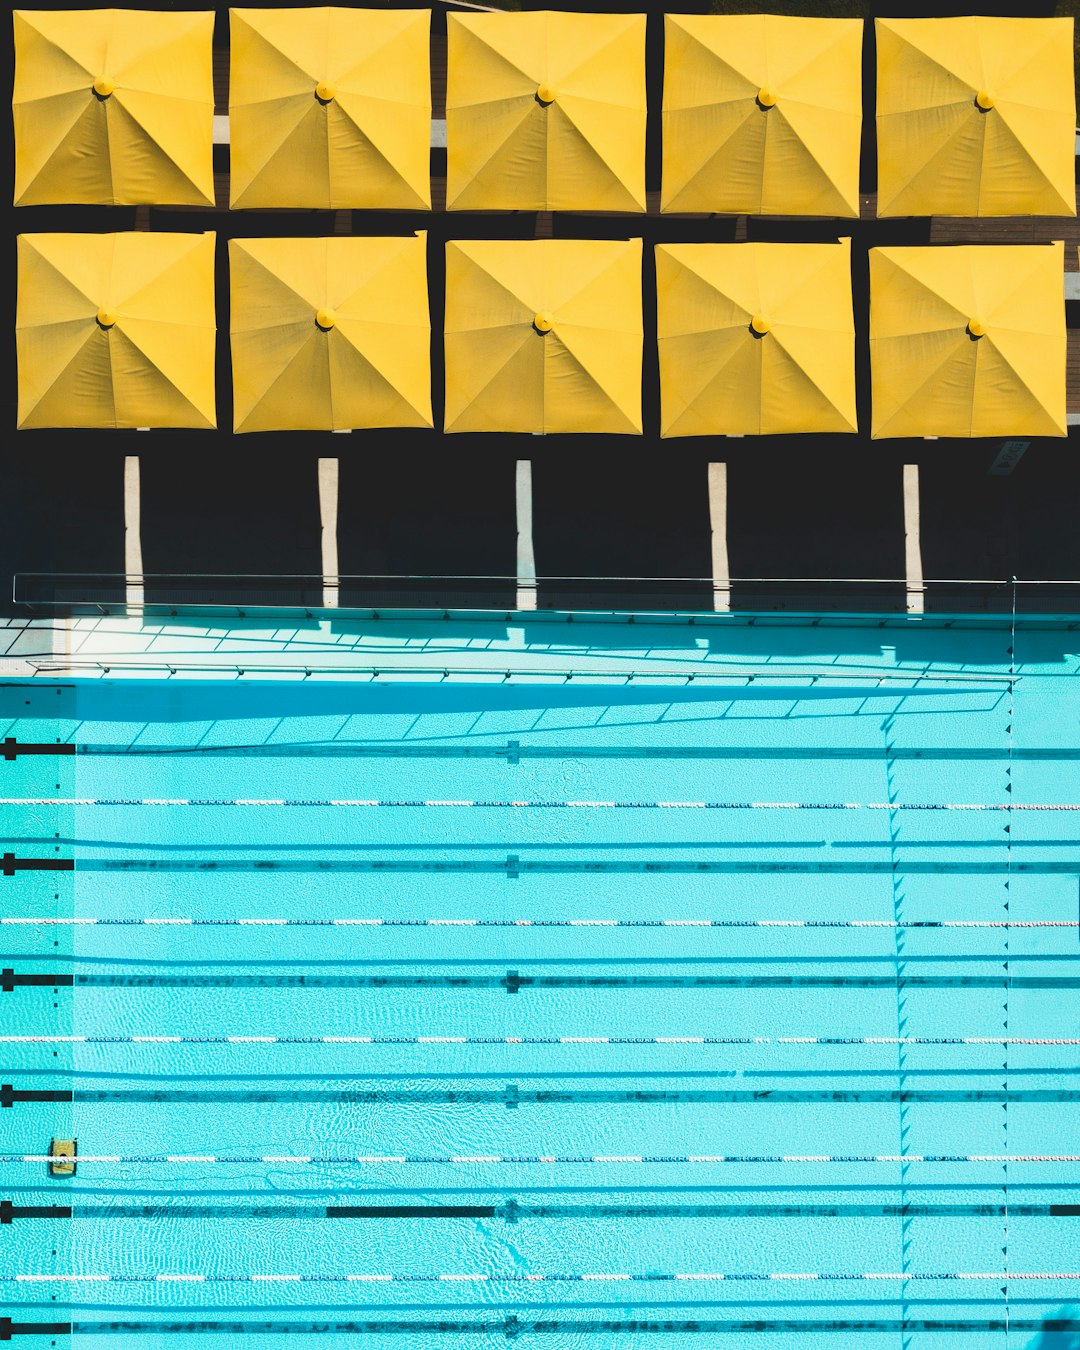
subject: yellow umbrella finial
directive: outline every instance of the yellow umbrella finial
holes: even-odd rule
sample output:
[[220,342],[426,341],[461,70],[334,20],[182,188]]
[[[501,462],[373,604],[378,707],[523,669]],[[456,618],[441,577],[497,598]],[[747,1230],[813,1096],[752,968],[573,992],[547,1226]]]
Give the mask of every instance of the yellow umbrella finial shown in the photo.
[[546,83],[540,83],[535,94],[538,102],[545,107],[555,102],[557,95],[556,90],[550,85]]
[[967,333],[974,339],[978,339],[984,336],[987,330],[985,324],[978,318],[972,317],[967,324]]
[[319,309],[315,318],[315,323],[321,330],[325,332],[333,329],[337,321],[337,313],[332,309]]
[[547,311],[538,311],[534,317],[533,321],[533,325],[537,332],[544,334],[550,332],[553,327],[554,321],[553,316]]
[[979,109],[983,111],[988,111],[994,107],[996,100],[994,94],[986,90],[979,90],[976,96],[975,102]]
[[114,82],[103,76],[95,80],[93,86],[93,91],[96,96],[103,100],[107,99],[113,94],[115,87]]
[[102,329],[109,329],[114,326],[117,320],[117,314],[113,311],[105,307],[98,309],[96,317],[97,322]]
[[775,106],[777,100],[774,92],[766,86],[762,86],[759,90],[756,97],[757,102],[763,109],[767,110]]
[[337,95],[337,89],[332,83],[321,81],[317,85],[315,91],[315,97],[321,103],[325,105],[333,101]]
[[754,314],[751,320],[750,326],[753,333],[758,337],[762,337],[768,333],[771,329],[771,321],[767,316],[760,314]]

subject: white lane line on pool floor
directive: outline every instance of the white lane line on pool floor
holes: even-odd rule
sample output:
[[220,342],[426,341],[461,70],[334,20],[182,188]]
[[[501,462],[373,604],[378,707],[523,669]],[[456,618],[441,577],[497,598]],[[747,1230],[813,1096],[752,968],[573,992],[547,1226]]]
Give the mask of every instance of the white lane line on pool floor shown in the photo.
[[[66,1162],[108,1164],[246,1165],[272,1163],[276,1164],[374,1166],[448,1165],[455,1166],[511,1165],[672,1165],[879,1164],[912,1163],[945,1164],[1052,1163],[1080,1163],[1080,1155],[837,1155],[825,1154],[801,1155],[392,1155],[385,1154],[353,1155],[112,1155],[79,1154],[64,1158]],[[49,1154],[0,1154],[0,1163],[46,1164],[56,1160]]]
[[863,1046],[921,1045],[928,1046],[993,1045],[1080,1046],[1080,1038],[978,1037],[835,1037],[823,1036],[753,1037],[677,1036],[481,1036],[440,1035],[410,1036],[378,1035],[372,1036],[204,1035],[153,1034],[141,1035],[83,1035],[0,1035],[0,1044],[101,1044],[268,1045],[469,1046],[481,1045],[544,1046],[598,1046],[688,1045],[701,1046],[782,1045]]
[[887,802],[792,801],[656,800],[592,800],[546,799],[517,800],[375,799],[107,798],[0,798],[0,806],[104,807],[168,807],[407,808],[550,810],[717,810],[740,811],[771,810],[843,811],[994,812],[1018,811],[1039,812],[1080,812],[1080,803],[993,803]]
[[338,917],[316,918],[278,917],[249,918],[233,917],[102,917],[0,916],[0,925],[85,926],[255,926],[320,927],[346,926],[432,928],[445,927],[534,928],[706,928],[729,929],[779,928],[796,929],[1075,929],[1080,927],[1080,920],[929,920],[858,919],[816,920],[786,919],[735,919],[517,918],[450,918]]
[[522,1283],[631,1282],[655,1283],[676,1281],[723,1282],[814,1281],[832,1282],[889,1281],[1080,1281],[1080,1272],[1057,1271],[1053,1272],[780,1272],[613,1272],[551,1273],[454,1272],[436,1273],[352,1273],[330,1274],[262,1273],[223,1274],[181,1273],[121,1274],[45,1274],[29,1273],[0,1277],[0,1284],[108,1282],[118,1284],[139,1284],[165,1282],[191,1282],[229,1284],[274,1281],[307,1283],[384,1282],[416,1284],[450,1282],[514,1284]]

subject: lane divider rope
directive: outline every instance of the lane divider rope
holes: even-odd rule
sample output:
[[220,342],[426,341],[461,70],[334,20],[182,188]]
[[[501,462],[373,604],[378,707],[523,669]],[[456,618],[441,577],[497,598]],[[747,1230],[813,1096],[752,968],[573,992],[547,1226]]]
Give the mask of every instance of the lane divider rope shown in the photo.
[[514,1284],[597,1282],[723,1282],[817,1281],[840,1282],[889,1280],[894,1281],[1070,1281],[1080,1279],[1080,1272],[876,1272],[854,1273],[812,1272],[650,1272],[642,1273],[602,1272],[594,1273],[439,1273],[427,1274],[381,1273],[316,1274],[253,1273],[229,1275],[210,1275],[199,1273],[163,1273],[139,1275],[99,1274],[22,1274],[0,1277],[1,1283],[93,1283],[138,1284],[167,1282],[221,1284],[273,1282],[306,1283],[337,1283],[360,1282],[427,1284],[445,1282]]
[[[1080,1163],[1080,1155],[656,1155],[384,1155],[303,1155],[283,1154],[261,1155],[97,1155],[80,1154],[65,1158],[65,1162],[125,1164],[244,1165],[256,1164],[351,1165],[562,1165],[751,1164],[869,1164],[918,1162],[932,1164],[1034,1163]],[[52,1163],[56,1157],[48,1154],[0,1154],[0,1163]]]
[[11,798],[0,798],[1,806],[136,807],[288,807],[409,808],[549,809],[568,810],[591,809],[657,810],[674,809],[735,810],[792,810],[837,811],[879,810],[998,812],[1011,811],[1058,812],[1080,812],[1080,804],[1042,803],[1012,804],[1008,803],[846,802],[735,801],[563,800],[550,799],[516,800],[375,799],[321,799],[61,798]]
[[725,929],[770,928],[815,929],[932,929],[949,928],[966,929],[1035,928],[1072,929],[1080,926],[1080,920],[881,920],[721,919],[525,918],[403,918],[381,917],[360,918],[232,917],[54,917],[40,916],[16,917],[2,916],[0,925],[85,926],[251,926],[320,927],[350,926],[389,927],[594,928],[716,928]]
[[374,1036],[182,1035],[154,1034],[150,1035],[0,1035],[0,1044],[155,1044],[240,1045],[244,1044],[414,1046],[449,1045],[665,1045],[822,1045],[845,1046],[868,1045],[1008,1045],[1069,1046],[1080,1045],[1080,1038],[962,1037],[830,1037],[812,1036],[790,1037],[635,1036]]

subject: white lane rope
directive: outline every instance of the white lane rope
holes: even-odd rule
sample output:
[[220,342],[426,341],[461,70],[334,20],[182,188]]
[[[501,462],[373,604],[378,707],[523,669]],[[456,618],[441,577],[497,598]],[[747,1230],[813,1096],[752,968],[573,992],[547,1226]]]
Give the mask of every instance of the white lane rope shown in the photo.
[[795,1281],[848,1282],[859,1281],[1080,1281],[1080,1272],[927,1272],[696,1272],[496,1273],[480,1272],[454,1273],[373,1273],[311,1274],[279,1273],[207,1274],[197,1273],[111,1274],[22,1274],[0,1277],[0,1284],[47,1283],[92,1283],[137,1284],[172,1282],[218,1284],[274,1282],[327,1284],[357,1282],[426,1284],[435,1283],[488,1283],[497,1284],[646,1282],[762,1282]]
[[405,808],[552,810],[681,810],[688,809],[742,811],[763,810],[851,811],[872,810],[884,811],[1039,812],[1080,812],[1080,804],[1052,803],[962,803],[908,802],[904,803],[823,801],[817,802],[693,800],[583,800],[559,799],[483,800],[417,799],[377,799],[105,798],[11,798],[0,798],[0,806],[109,807],[166,807]]
[[565,1046],[720,1045],[820,1045],[831,1046],[884,1045],[1001,1045],[1080,1046],[1080,1038],[930,1037],[834,1037],[812,1036],[774,1037],[659,1036],[406,1036],[384,1035],[371,1036],[189,1035],[149,1034],[145,1035],[0,1035],[0,1044],[99,1044],[272,1045],[444,1046],[449,1045]]
[[[65,1162],[103,1164],[256,1165],[271,1164],[375,1166],[420,1165],[480,1166],[491,1165],[655,1165],[894,1164],[900,1161],[931,1164],[1080,1163],[1080,1155],[662,1155],[511,1155],[479,1154],[443,1155],[308,1155],[292,1154],[246,1155],[191,1154],[179,1155],[105,1155],[79,1154],[64,1158]],[[0,1163],[44,1164],[57,1160],[50,1154],[0,1154]]]
[[286,917],[100,917],[2,916],[0,925],[83,926],[244,926],[333,927],[339,926],[437,928],[443,927],[534,928],[686,928],[753,929],[757,928],[824,929],[1076,929],[1080,920],[907,920],[881,919],[847,920],[662,918],[656,919],[600,918],[506,918],[318,917],[308,918]]

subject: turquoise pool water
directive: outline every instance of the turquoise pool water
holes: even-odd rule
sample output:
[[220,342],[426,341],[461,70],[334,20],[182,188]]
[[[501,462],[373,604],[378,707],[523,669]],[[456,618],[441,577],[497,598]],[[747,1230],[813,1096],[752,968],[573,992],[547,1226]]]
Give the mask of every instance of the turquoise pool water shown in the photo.
[[[1078,875],[1080,871],[1080,633],[1048,625],[1010,635],[1007,628],[923,629],[909,652],[848,631],[788,628],[777,641],[805,675],[624,682],[39,681],[0,688],[0,726],[19,743],[75,744],[76,755],[22,754],[1,763],[5,848],[17,859],[74,860],[74,871],[21,870],[2,878],[3,1036],[0,1057],[15,1098],[0,1114],[3,1194],[16,1208],[0,1245],[7,1315],[19,1323],[70,1325],[81,1344],[202,1344],[212,1331],[261,1346],[274,1331],[400,1345],[674,1346],[739,1342],[752,1333],[785,1348],[820,1330],[829,1345],[1075,1346],[1080,1328]],[[40,1158],[53,1137],[78,1137],[76,1179],[50,1179]],[[70,1217],[19,1213],[40,1206],[70,1207]],[[45,974],[73,984],[18,983]]]

